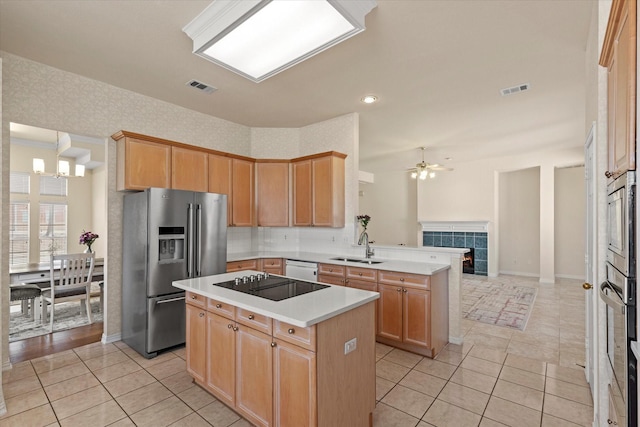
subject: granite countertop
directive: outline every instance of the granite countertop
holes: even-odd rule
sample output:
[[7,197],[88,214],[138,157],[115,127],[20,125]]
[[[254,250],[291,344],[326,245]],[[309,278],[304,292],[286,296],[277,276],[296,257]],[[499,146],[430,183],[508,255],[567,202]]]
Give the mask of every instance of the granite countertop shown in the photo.
[[262,273],[254,270],[242,271],[182,280],[172,282],[173,286],[193,293],[241,308],[301,327],[308,327],[373,301],[379,298],[379,293],[347,287],[330,285],[326,288],[280,301],[274,301],[214,285],[213,284],[233,280],[237,277]]
[[363,259],[362,257],[351,255],[314,253],[304,252],[272,252],[264,251],[262,252],[232,253],[227,255],[227,262],[239,261],[257,258],[280,258],[330,264],[374,269],[378,270],[393,271],[425,275],[432,275],[441,271],[450,269],[450,265],[422,262],[418,262],[379,258],[375,257],[370,259],[374,261],[382,261],[378,264],[368,264],[356,262],[349,262],[330,259],[339,257],[357,259]]

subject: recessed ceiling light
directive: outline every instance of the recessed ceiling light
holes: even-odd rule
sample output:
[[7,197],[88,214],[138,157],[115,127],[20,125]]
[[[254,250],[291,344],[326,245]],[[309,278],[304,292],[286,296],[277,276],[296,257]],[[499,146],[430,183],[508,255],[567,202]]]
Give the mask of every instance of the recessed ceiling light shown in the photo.
[[371,104],[376,102],[379,99],[375,96],[371,95],[367,95],[362,98],[361,101],[367,104]]

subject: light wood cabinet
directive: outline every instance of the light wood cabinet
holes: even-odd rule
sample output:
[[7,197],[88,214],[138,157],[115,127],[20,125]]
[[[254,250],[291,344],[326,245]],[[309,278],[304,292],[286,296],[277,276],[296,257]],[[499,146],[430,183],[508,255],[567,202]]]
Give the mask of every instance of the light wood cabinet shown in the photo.
[[283,260],[280,258],[265,258],[260,261],[261,266],[260,267],[260,271],[266,272],[272,274],[283,275],[284,271]]
[[171,188],[191,191],[208,192],[208,155],[206,152],[179,147],[172,147],[171,152],[172,161],[171,170]]
[[607,68],[608,74],[608,93],[607,97],[608,131],[608,169],[606,173],[608,178],[614,179],[628,170],[635,170],[636,164],[635,152],[636,148],[635,140],[636,136],[636,7],[636,1],[626,0],[613,0],[599,64]]
[[232,218],[232,183],[232,159],[229,157],[213,154],[208,154],[208,192],[228,195],[227,196],[227,224],[231,226]]
[[293,192],[293,226],[302,226],[344,227],[345,201],[345,175],[344,164],[345,155],[337,152],[329,152],[292,160]]
[[251,259],[249,260],[237,261],[227,262],[227,272],[233,272],[247,270],[258,270],[259,260],[257,259]]
[[320,263],[322,264],[318,264],[318,281],[324,283],[341,286],[345,286],[345,267],[343,266],[331,264],[324,264]]
[[128,136],[121,131],[111,137],[117,141],[117,172],[116,176],[117,190],[144,190],[151,187],[171,188],[171,146],[159,144]]
[[203,308],[189,304],[186,304],[186,329],[188,333],[186,337],[186,362],[187,372],[198,381],[204,382],[206,374],[206,331],[207,313]]
[[207,342],[206,362],[207,368],[206,387],[215,394],[218,399],[231,407],[235,406],[236,398],[235,388],[236,380],[235,376],[236,368],[236,337],[235,328],[237,328],[234,321],[214,313],[208,312],[207,317]]
[[232,226],[255,226],[255,165],[254,161],[233,158],[232,163]]
[[279,161],[258,160],[256,164],[257,174],[257,186],[258,226],[289,226],[289,162]]
[[378,274],[378,285],[377,289],[380,294],[377,313],[377,340],[383,343],[431,357],[435,357],[448,341],[448,279],[447,272],[443,271],[430,276],[380,270]]

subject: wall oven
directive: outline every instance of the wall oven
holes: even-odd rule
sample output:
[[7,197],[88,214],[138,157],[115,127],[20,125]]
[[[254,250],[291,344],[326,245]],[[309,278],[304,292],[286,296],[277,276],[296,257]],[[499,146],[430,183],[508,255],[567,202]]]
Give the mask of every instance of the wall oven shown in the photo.
[[607,280],[600,285],[600,297],[607,305],[607,354],[613,373],[611,384],[617,415],[626,419],[618,424],[636,426],[638,421],[637,406],[637,361],[630,347],[631,341],[636,340],[636,262],[635,239],[635,196],[636,184],[634,171],[629,171],[619,177],[608,186],[607,209],[607,263],[606,268]]

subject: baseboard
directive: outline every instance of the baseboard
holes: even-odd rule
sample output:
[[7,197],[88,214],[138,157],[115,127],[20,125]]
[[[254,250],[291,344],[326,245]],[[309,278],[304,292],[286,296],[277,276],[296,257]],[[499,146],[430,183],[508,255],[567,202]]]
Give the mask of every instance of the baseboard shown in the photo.
[[556,274],[556,278],[574,279],[577,280],[585,281],[585,277],[584,276],[572,275]]
[[101,341],[104,344],[112,343],[114,342],[121,341],[121,333],[113,334],[108,336],[103,333]]
[[7,371],[12,369],[12,365],[9,359],[7,357],[7,359],[3,361],[2,366],[2,371]]
[[515,271],[502,271],[502,270],[497,274],[502,275],[510,275],[528,277],[532,277],[536,278],[540,277],[539,274],[527,273]]

